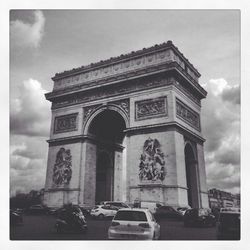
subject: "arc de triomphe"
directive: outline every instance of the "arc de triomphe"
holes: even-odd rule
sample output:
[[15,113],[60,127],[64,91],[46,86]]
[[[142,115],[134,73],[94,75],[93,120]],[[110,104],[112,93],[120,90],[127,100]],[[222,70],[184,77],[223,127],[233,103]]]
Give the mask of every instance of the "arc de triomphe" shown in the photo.
[[52,103],[52,115],[50,135],[44,203],[52,207],[57,207],[69,202],[88,207],[102,200],[118,200],[130,202],[137,200],[148,202],[159,202],[174,206],[208,207],[208,200],[203,145],[204,141],[201,132],[200,116],[201,106],[201,99],[205,98],[207,93],[199,84],[198,80],[200,74],[171,41],[165,43],[82,67],[56,74],[52,79],[54,83],[53,91],[46,94],[46,99]]

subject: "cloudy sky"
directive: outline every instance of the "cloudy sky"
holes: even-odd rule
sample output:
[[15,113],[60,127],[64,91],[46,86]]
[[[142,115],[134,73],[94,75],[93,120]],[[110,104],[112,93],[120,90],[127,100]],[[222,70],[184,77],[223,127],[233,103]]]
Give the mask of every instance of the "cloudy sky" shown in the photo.
[[10,15],[10,179],[10,190],[12,195],[17,191],[27,192],[33,189],[44,188],[48,148],[46,141],[49,137],[50,121],[50,103],[44,99],[44,93],[51,91],[53,86],[51,78],[56,73],[129,52],[171,40],[201,73],[200,83],[208,92],[207,98],[202,101],[202,128],[203,134],[206,139],[205,148],[205,154],[208,188],[214,187],[235,193],[240,192],[240,12],[231,10],[218,11],[173,11],[161,10],[127,11],[123,10],[115,11],[103,11],[93,10],[89,11],[23,10],[11,10]]

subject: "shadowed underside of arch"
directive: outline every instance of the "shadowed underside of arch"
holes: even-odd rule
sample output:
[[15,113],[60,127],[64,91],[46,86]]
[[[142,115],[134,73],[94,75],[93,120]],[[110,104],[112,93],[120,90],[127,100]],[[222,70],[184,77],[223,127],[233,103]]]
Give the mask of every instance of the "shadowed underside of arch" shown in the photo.
[[95,202],[98,203],[105,200],[113,200],[114,196],[114,175],[116,166],[115,165],[115,156],[117,149],[117,144],[121,145],[123,141],[124,137],[124,131],[126,127],[125,121],[121,115],[116,111],[107,109],[97,114],[91,121],[88,128],[87,133],[95,138],[96,148],[96,181]]

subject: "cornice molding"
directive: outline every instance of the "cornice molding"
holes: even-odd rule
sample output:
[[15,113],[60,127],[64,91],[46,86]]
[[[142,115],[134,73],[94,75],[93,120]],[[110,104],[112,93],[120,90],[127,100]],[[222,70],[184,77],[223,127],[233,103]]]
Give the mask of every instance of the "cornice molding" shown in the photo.
[[156,183],[158,182],[154,183],[152,180],[152,182],[144,183],[140,183],[137,185],[129,186],[129,189],[133,189],[148,188],[157,188],[155,187],[164,188],[174,188],[183,189],[187,190],[188,188],[183,186],[175,185],[168,185],[161,183]]
[[128,136],[142,132],[143,129],[144,133],[146,130],[154,130],[151,132],[162,131],[160,130],[164,131],[167,128],[176,130],[182,133],[189,138],[198,142],[202,144],[205,142],[205,139],[200,135],[190,130],[186,127],[177,122],[168,122],[164,123],[148,125],[133,127],[131,127],[123,131],[126,133],[127,137]]
[[[106,83],[102,78],[102,85],[96,81],[88,84],[82,84],[55,91],[50,92],[45,94],[46,99],[52,101],[52,102],[56,99],[64,97],[71,96],[76,94],[79,95],[82,93],[92,91],[96,91],[101,88],[107,87],[118,83],[122,84],[126,89],[127,85],[127,82],[132,81],[138,81],[144,77],[150,77],[148,76],[154,77],[153,74],[157,74],[157,75],[173,71],[183,80],[179,81],[181,82],[185,81],[187,86],[194,90],[198,98],[201,99],[206,97],[207,93],[199,84],[192,80],[180,66],[176,62],[166,63],[157,67],[153,69],[152,68],[150,73],[144,73],[143,75],[139,75],[139,72],[134,71],[132,75],[122,75],[120,80],[115,79],[111,80],[106,79]],[[157,85],[153,85],[149,88],[159,87]],[[143,89],[133,90],[135,91],[139,91]]]

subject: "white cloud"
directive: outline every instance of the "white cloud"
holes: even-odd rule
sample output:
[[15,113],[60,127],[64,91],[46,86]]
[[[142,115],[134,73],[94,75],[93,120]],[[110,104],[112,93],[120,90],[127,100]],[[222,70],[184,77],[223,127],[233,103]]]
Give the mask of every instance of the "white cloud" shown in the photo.
[[31,23],[26,23],[20,20],[11,21],[10,26],[10,36],[11,46],[14,47],[31,47],[35,48],[39,47],[42,38],[44,34],[45,17],[44,16],[42,12],[43,11],[34,11],[34,23],[30,24]]
[[23,82],[19,88],[18,97],[10,100],[10,128],[12,134],[18,134],[34,136],[48,136],[49,132],[50,120],[50,103],[46,100],[44,95],[47,91],[43,89],[40,82],[34,79],[30,79]]
[[209,94],[203,102],[202,115],[202,127],[204,136],[206,140],[204,148],[205,150],[205,156],[207,172],[207,180],[209,188],[215,187],[223,190],[232,191],[239,190],[240,180],[239,174],[240,172],[240,107],[239,103],[240,89],[239,85],[231,86],[225,79],[222,78],[218,79],[212,79],[204,86]]
[[18,191],[24,192],[28,192],[32,189],[38,190],[44,187],[45,182],[46,166],[46,161],[43,159],[35,159],[29,160],[31,159],[22,160],[26,158],[24,158],[20,156],[11,156],[10,182],[10,191],[11,195],[15,194],[17,190]]

